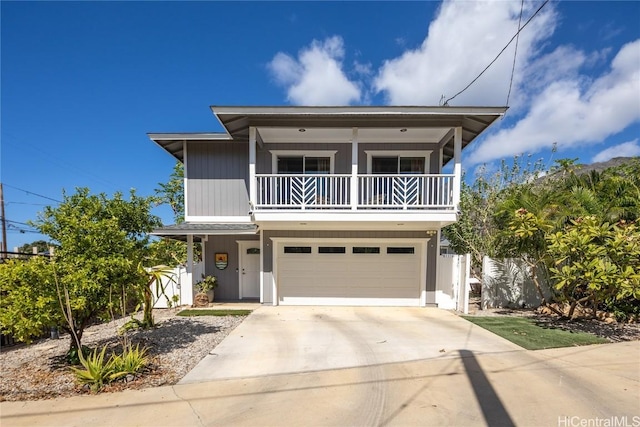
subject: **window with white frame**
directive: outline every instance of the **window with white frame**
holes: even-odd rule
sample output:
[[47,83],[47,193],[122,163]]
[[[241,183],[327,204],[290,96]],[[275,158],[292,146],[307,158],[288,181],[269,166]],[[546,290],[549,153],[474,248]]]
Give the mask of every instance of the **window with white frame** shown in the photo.
[[272,151],[273,171],[278,174],[329,174],[333,173],[334,163],[335,151],[313,151],[309,152],[291,151],[281,151]]
[[392,151],[367,151],[367,170],[369,174],[386,174],[390,175],[403,174],[426,174],[427,167],[430,151],[390,152]]

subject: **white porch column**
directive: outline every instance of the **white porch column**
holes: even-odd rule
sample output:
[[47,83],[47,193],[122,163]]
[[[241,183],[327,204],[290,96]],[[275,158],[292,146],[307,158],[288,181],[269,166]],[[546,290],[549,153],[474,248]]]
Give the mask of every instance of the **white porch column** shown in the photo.
[[257,131],[255,127],[250,127],[249,130],[249,198],[251,205],[251,210],[253,210],[256,205],[257,201],[257,193],[256,170],[256,147]]
[[357,209],[359,196],[358,193],[358,189],[359,185],[358,180],[358,128],[354,127],[352,130],[352,154],[351,165],[352,163],[351,172],[350,194],[351,206],[352,211]]
[[454,131],[454,171],[453,194],[453,204],[457,212],[459,209],[462,171],[461,170],[461,161],[462,139],[462,127],[456,127]]
[[187,264],[186,268],[187,278],[187,283],[191,284],[191,289],[193,289],[193,285],[195,284],[193,274],[193,235],[187,235]]

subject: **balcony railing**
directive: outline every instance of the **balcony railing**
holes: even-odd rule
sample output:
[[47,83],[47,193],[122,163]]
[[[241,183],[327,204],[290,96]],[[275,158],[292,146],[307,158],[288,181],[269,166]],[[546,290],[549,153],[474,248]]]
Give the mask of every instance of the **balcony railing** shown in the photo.
[[[351,175],[279,175],[256,175],[257,183],[257,199],[254,206],[256,210],[269,209],[341,209],[373,210],[377,209],[398,210],[449,210],[454,208],[453,197],[454,175],[357,175],[357,197],[351,193]],[[352,204],[352,200],[357,200],[356,205]]]

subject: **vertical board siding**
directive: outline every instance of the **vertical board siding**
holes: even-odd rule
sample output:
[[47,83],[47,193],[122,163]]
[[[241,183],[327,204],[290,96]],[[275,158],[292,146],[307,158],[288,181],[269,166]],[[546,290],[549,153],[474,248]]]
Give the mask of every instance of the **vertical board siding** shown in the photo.
[[187,161],[188,169],[186,173],[188,181],[187,192],[187,211],[190,216],[246,216],[249,210],[248,178],[248,145],[235,142],[188,142]]
[[[214,300],[239,300],[239,284],[238,271],[239,265],[238,240],[249,240],[258,242],[260,238],[256,235],[210,235],[206,243],[205,258],[205,274],[216,276],[218,282],[218,286],[215,290]],[[215,253],[228,253],[228,266],[223,270],[219,270],[215,265]]]

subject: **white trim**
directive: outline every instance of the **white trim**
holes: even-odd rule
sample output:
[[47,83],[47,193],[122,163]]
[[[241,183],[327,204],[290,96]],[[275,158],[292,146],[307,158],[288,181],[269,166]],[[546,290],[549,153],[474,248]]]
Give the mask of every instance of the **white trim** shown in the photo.
[[393,243],[415,243],[428,242],[432,237],[402,238],[394,238],[358,237],[349,238],[333,237],[328,238],[326,237],[321,238],[311,237],[271,237],[270,239],[274,242],[282,243],[285,242],[292,242],[296,243],[303,242],[322,243],[340,241],[338,242],[350,243],[366,241],[374,241],[382,244]]
[[289,156],[316,157],[330,157],[330,174],[334,174],[335,156],[338,150],[268,150],[272,155],[272,174],[277,174],[278,169],[277,164],[278,157]]
[[430,165],[429,160],[432,150],[408,150],[410,151],[402,150],[365,150],[367,157],[367,174],[372,174],[372,158],[375,156],[396,156],[400,158],[407,157],[423,157],[425,161],[425,174],[430,174]]
[[[260,268],[259,275],[258,279],[260,279],[262,272],[262,251],[259,241],[251,240],[237,240],[236,242],[238,246],[238,283],[239,299],[242,300],[243,298],[243,275],[244,277],[243,271],[244,267],[243,264],[244,257],[246,254],[246,250],[253,247],[260,249]],[[262,301],[262,291],[260,287],[260,297]]]
[[[187,235],[186,240],[187,238],[187,280],[192,290],[195,282],[193,275],[193,235]],[[206,269],[206,263],[205,265],[205,271]]]
[[358,160],[359,156],[358,149],[358,128],[354,127],[352,130],[352,136],[351,173],[350,191],[351,203],[351,210],[353,211],[357,210],[359,198],[358,189]]
[[[279,279],[277,270],[278,262],[278,258],[282,245],[289,243],[297,244],[306,243],[311,245],[321,243],[329,243],[338,242],[341,244],[349,244],[362,242],[367,243],[371,242],[379,245],[398,244],[408,244],[415,245],[420,252],[419,257],[420,261],[419,294],[410,300],[417,300],[419,306],[426,306],[427,297],[426,286],[427,246],[431,237],[419,238],[335,238],[293,237],[272,237],[269,239],[273,242],[272,249],[273,291],[273,305],[279,305],[278,288]],[[406,306],[407,298],[360,298],[360,302],[364,305],[391,306]],[[349,299],[332,298],[328,299],[319,297],[320,298],[312,298],[314,302],[296,302],[296,304],[305,305],[349,305]]]
[[422,256],[420,258],[420,297],[419,304],[421,307],[425,307],[427,298],[426,289],[427,265],[428,247],[428,243],[430,239],[426,239],[421,242],[421,251]]
[[187,221],[188,213],[188,181],[187,177],[188,175],[187,146],[187,142],[183,140],[183,178],[184,200],[184,211],[185,221]]
[[249,200],[252,208],[255,204],[257,199],[257,184],[255,176],[256,174],[256,134],[257,132],[255,127],[250,127],[249,130]]
[[227,141],[233,139],[229,134],[225,132],[226,133],[147,133],[147,135],[151,140],[156,141],[169,141],[180,140],[187,141],[191,140],[200,141]]
[[260,275],[259,279],[260,293],[260,304],[264,303],[264,239],[262,231],[260,229],[259,234],[260,256]]
[[252,223],[251,217],[249,215],[245,216],[185,216],[185,222],[196,223]]
[[462,127],[456,127],[454,133],[454,167],[453,174],[454,172],[453,193],[453,204],[456,210],[459,210],[460,197],[461,189],[461,177],[462,173],[461,166],[462,137]]
[[278,300],[278,281],[277,260],[277,256],[279,249],[280,245],[279,238],[273,238],[273,237],[269,239],[272,241],[272,290],[272,305],[275,306],[279,305]]

